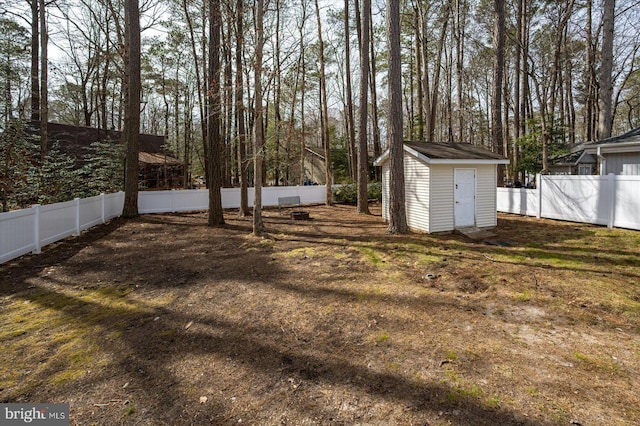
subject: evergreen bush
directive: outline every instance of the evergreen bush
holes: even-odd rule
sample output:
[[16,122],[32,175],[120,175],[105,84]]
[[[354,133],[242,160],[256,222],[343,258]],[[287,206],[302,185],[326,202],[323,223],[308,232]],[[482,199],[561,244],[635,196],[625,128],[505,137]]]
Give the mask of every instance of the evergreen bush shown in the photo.
[[[353,204],[357,204],[357,184],[353,183],[345,184],[336,187],[333,191],[333,198],[335,203]],[[382,198],[382,187],[380,182],[373,182],[368,184],[367,196],[370,201],[374,199],[380,201]]]

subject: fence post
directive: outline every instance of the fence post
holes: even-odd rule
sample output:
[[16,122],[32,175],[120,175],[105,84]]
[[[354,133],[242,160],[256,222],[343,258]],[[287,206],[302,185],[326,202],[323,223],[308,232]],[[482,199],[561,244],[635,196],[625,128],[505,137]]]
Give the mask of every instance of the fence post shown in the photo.
[[542,180],[543,176],[541,174],[537,174],[536,177],[537,186],[536,184],[537,192],[537,209],[536,218],[540,219],[541,218],[542,208]]
[[103,193],[100,194],[101,204],[101,219],[103,224],[106,223],[105,204],[105,194]]
[[34,254],[41,254],[40,229],[40,204],[36,204],[31,207],[35,210],[34,219],[34,250],[31,252]]
[[75,236],[79,236],[81,231],[80,230],[80,199],[78,198],[74,198],[75,208]]
[[172,189],[171,192],[171,212],[173,213],[177,211],[177,193],[175,189]]
[[117,213],[116,217],[118,217],[122,216],[123,209],[124,205],[124,191],[119,191],[119,204],[120,208],[118,213]]
[[615,174],[610,172],[607,176],[607,183],[608,191],[610,195],[610,205],[608,221],[608,228],[611,229],[613,228],[615,219],[615,209],[616,195]]

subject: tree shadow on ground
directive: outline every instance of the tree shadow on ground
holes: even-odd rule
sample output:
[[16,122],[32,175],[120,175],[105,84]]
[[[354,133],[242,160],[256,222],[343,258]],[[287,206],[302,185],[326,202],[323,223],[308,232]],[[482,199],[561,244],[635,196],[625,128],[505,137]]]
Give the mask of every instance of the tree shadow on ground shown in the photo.
[[[458,394],[452,385],[437,381],[422,382],[406,376],[368,368],[345,354],[359,351],[356,342],[337,341],[333,346],[315,347],[281,331],[279,326],[268,321],[256,322],[244,318],[235,320],[216,311],[216,292],[228,290],[230,281],[254,291],[275,288],[285,293],[295,293],[320,305],[326,300],[358,301],[361,295],[355,291],[290,283],[291,272],[274,261],[269,247],[245,236],[250,227],[248,222],[233,220],[219,231],[202,226],[202,216],[194,215],[186,218],[179,216],[148,216],[135,220],[139,228],[121,229],[124,222],[114,222],[104,233],[83,235],[78,240],[64,243],[43,257],[27,257],[1,269],[10,279],[0,287],[0,295],[41,305],[43,309],[56,309],[70,326],[85,329],[87,338],[101,341],[101,348],[110,356],[110,368],[74,382],[56,391],[60,397],[73,387],[87,389],[95,398],[101,388],[107,396],[114,394],[147,401],[144,411],[131,419],[143,424],[222,424],[237,422],[231,415],[229,398],[215,396],[204,406],[193,400],[192,386],[205,384],[215,387],[215,382],[189,383],[175,367],[176,360],[205,357],[211,364],[198,366],[204,374],[222,360],[241,364],[255,375],[273,383],[291,379],[305,386],[326,385],[347,386],[355,392],[395,403],[415,414],[430,418],[440,416],[454,424],[501,425],[537,425],[546,423],[528,419],[518,412],[488,406],[476,397],[460,396],[454,402],[446,396]],[[341,219],[336,222],[347,234],[313,230],[293,231],[288,228],[291,223],[266,217],[274,235],[285,234],[288,240],[304,244],[344,245],[344,241],[368,243],[374,248],[399,241],[398,237],[373,238],[366,235],[366,227],[380,227],[375,222],[360,228]],[[83,288],[128,286],[136,288],[128,297],[130,307],[93,302],[82,297]],[[337,415],[317,400],[310,400],[303,404],[281,407],[297,411],[301,418],[327,420]],[[385,302],[421,309],[423,301],[396,296],[385,296]],[[58,280],[43,273],[50,264],[65,267],[72,280]],[[204,241],[178,241],[170,236],[195,228]],[[132,380],[129,390],[113,390],[111,380],[114,373]],[[86,419],[109,423],[120,421],[116,413],[110,412],[102,418],[83,412]],[[195,291],[201,292],[199,299],[206,309],[190,312],[188,302]],[[93,273],[102,276],[107,283],[76,283]],[[428,246],[443,243],[420,237],[408,237],[412,243]],[[174,301],[160,305],[151,303],[159,294],[171,296]],[[247,317],[262,315],[259,310],[244,305]],[[467,309],[461,305],[443,298],[439,301],[455,309]],[[81,250],[93,247],[92,255],[74,260]],[[245,257],[240,272],[237,261],[242,252],[231,250],[243,247]],[[100,245],[101,239],[112,238],[119,246]],[[145,244],[163,244],[163,249],[155,252]],[[302,402],[294,396],[286,396],[286,402]],[[168,275],[182,279],[167,282]],[[154,227],[143,232],[145,224]],[[357,228],[360,235],[348,233]],[[29,394],[19,396],[29,401]]]

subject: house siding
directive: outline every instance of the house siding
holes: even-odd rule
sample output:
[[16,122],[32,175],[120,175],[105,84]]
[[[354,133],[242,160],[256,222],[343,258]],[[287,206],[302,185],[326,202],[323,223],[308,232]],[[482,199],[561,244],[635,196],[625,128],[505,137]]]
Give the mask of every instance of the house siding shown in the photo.
[[476,168],[476,226],[481,227],[495,227],[497,224],[497,193],[496,189],[497,181],[497,175],[496,166],[492,165],[478,165]]
[[454,230],[454,166],[450,165],[431,165],[431,181],[429,206],[431,206],[430,225],[430,232],[442,232]]
[[410,228],[427,232],[430,232],[429,223],[430,208],[429,201],[429,188],[430,170],[429,166],[419,160],[415,157],[405,152],[404,159],[405,183],[405,200],[407,223]]
[[572,173],[572,167],[570,166],[551,165],[549,166],[550,174],[555,175],[571,175]]
[[618,175],[640,175],[640,152],[630,152],[628,153],[615,153],[605,154],[606,162],[606,174],[611,173]]

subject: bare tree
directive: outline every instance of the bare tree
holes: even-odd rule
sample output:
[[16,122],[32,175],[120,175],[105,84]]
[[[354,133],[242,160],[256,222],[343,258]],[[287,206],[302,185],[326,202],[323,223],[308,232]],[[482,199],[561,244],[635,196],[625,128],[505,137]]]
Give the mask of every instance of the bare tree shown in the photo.
[[208,140],[208,165],[207,169],[208,177],[207,181],[209,194],[208,226],[220,226],[224,224],[224,220],[221,197],[222,175],[223,170],[222,155],[222,141],[220,127],[221,120],[220,111],[221,106],[220,99],[220,77],[221,73],[220,56],[221,13],[219,0],[209,0],[209,32],[210,38],[209,42],[208,93],[208,106],[207,110],[208,128],[207,136]]
[[322,28],[318,0],[315,0],[315,5],[318,29],[319,47],[320,80],[321,122],[321,129],[322,141],[324,149],[325,163],[326,200],[326,205],[332,205],[332,181],[331,158],[331,152],[329,135],[328,114],[325,65],[324,44],[322,34]]
[[377,77],[375,48],[373,17],[370,9],[369,17],[370,33],[369,31],[370,41],[369,45],[370,49],[370,74],[369,76],[370,80],[371,102],[371,121],[370,123],[372,132],[373,146],[373,155],[375,159],[381,155],[381,148],[378,107],[377,92]]
[[361,72],[359,102],[360,100],[359,122],[357,170],[357,182],[358,186],[357,199],[357,209],[358,213],[369,214],[367,184],[368,186],[368,142],[367,138],[368,134],[367,130],[368,122],[368,93],[369,87],[368,83],[369,67],[369,45],[370,41],[369,32],[371,31],[370,24],[371,4],[370,0],[362,0],[361,6],[362,10],[360,13],[361,21],[360,26],[361,30],[360,45],[360,68]]
[[599,82],[600,92],[598,97],[600,106],[599,110],[598,129],[598,139],[604,139],[610,137],[612,132],[613,116],[612,98],[613,92],[613,80],[612,76],[613,68],[613,48],[614,32],[615,0],[603,0],[603,28],[602,49],[601,53],[602,63],[600,69]]
[[494,6],[495,23],[494,30],[494,58],[493,77],[491,114],[492,120],[491,130],[493,150],[501,154],[505,154],[503,151],[503,128],[502,119],[503,79],[505,56],[505,9],[504,0],[494,0],[493,4]]
[[595,134],[594,129],[594,113],[596,101],[595,96],[596,77],[595,74],[595,48],[593,38],[593,20],[592,16],[593,0],[586,0],[586,16],[585,63],[585,70],[584,74],[585,82],[585,95],[584,118],[585,122],[583,136],[584,134],[584,140],[589,141],[593,140]]
[[[187,0],[182,0],[182,8],[189,31],[189,37],[195,72],[197,92],[198,102],[198,107],[203,143],[204,157],[208,159],[207,145],[207,122],[204,111],[203,90],[206,86],[201,78],[200,65],[198,58],[196,37],[194,31],[193,21],[188,6]],[[205,169],[205,175],[208,175]]]
[[235,98],[236,126],[238,141],[238,163],[240,183],[240,203],[239,216],[242,217],[249,215],[248,198],[248,170],[247,151],[245,121],[245,112],[243,86],[243,52],[244,32],[243,28],[244,18],[244,0],[237,0],[236,5],[236,47],[235,58],[236,74],[235,87],[236,91]]
[[39,6],[38,8],[39,0],[30,0],[29,2],[31,10],[31,87],[30,91],[31,97],[31,120],[40,120],[40,99],[39,72],[40,30],[39,21],[40,23]]
[[349,8],[349,0],[344,0],[344,21],[345,43],[345,65],[346,71],[345,76],[346,82],[346,88],[347,126],[348,134],[350,161],[352,172],[352,179],[357,182],[357,157],[355,141],[355,125],[353,107],[353,101],[351,75],[351,65],[350,52],[351,48],[350,44],[350,27],[349,23],[350,19]]
[[400,0],[387,0],[387,32],[389,55],[389,74],[388,93],[389,103],[387,139],[388,138],[390,168],[389,189],[389,233],[408,233],[408,226],[406,218],[405,195],[403,132],[402,103],[402,76],[400,34]]
[[38,10],[39,12],[40,36],[40,97],[39,101],[40,111],[40,127],[41,149],[41,158],[43,162],[47,153],[48,141],[48,122],[49,118],[48,91],[48,33],[45,4],[45,0],[39,0]]
[[[442,67],[442,60],[445,44],[448,26],[450,18],[451,5],[448,1],[447,3],[442,21],[442,27],[437,48],[436,63],[434,67],[434,72],[432,90],[430,97],[430,104],[428,104],[427,137],[428,141],[434,141],[436,126],[438,104],[438,100],[440,75]],[[425,64],[423,72],[428,75],[428,68]],[[422,60],[427,60],[425,55]],[[428,76],[424,79],[428,81]],[[424,48],[426,51],[426,44]]]
[[125,100],[125,115],[123,137],[126,150],[125,183],[125,197],[122,217],[133,217],[138,215],[138,170],[140,115],[141,75],[141,44],[140,13],[138,0],[125,0],[125,72],[124,76]]
[[300,135],[300,183],[304,185],[305,173],[306,137],[305,108],[306,78],[306,47],[304,34],[304,30],[307,18],[307,4],[306,0],[301,0],[301,4],[302,14],[300,22],[298,26],[299,35],[300,65],[301,82],[300,119],[301,124]]
[[256,0],[255,11],[255,24],[256,40],[254,66],[254,140],[254,196],[253,219],[253,234],[257,236],[263,235],[264,231],[264,226],[262,216],[262,188],[263,174],[264,144],[263,121],[262,88],[262,77],[264,38],[264,0]]

